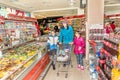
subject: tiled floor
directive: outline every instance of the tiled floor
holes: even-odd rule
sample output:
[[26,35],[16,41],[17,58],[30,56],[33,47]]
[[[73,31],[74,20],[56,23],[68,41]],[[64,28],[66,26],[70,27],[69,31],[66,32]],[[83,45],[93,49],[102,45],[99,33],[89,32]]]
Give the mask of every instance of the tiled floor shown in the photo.
[[[59,76],[57,76],[58,68],[58,65],[56,65],[56,70],[53,70],[51,66],[50,69],[47,74],[45,78],[43,79],[46,80],[90,80],[89,77],[89,72],[86,68],[84,71],[80,70],[77,69],[77,65],[75,56],[73,53],[72,60],[73,67],[70,66],[68,72],[68,76],[69,77],[65,78],[65,74],[66,72],[60,72]],[[65,71],[66,69],[66,68],[62,66],[60,67],[59,68],[60,70],[64,70]]]

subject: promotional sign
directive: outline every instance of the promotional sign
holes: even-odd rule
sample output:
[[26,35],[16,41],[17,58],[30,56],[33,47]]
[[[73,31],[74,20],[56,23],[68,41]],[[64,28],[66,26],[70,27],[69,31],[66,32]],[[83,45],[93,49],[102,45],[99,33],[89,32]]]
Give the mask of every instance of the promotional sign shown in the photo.
[[4,6],[0,6],[0,16],[3,16],[4,18],[8,18],[8,14],[13,14],[17,16],[27,17],[31,17],[30,13],[29,12],[25,12],[20,10],[15,9]]

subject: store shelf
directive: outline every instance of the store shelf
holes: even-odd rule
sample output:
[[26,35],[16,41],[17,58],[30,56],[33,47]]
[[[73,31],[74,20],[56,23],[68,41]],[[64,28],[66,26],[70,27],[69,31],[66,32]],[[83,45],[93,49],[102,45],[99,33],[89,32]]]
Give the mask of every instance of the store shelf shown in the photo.
[[101,80],[109,80],[106,75],[100,67],[99,68],[99,74],[97,75],[101,75],[100,79],[101,77]]
[[[113,72],[113,69],[116,68],[115,63],[114,61],[113,63],[114,59],[117,60],[117,59],[120,54],[119,48],[120,46],[120,42],[119,44],[120,41],[117,42],[116,40],[107,38],[104,38],[103,45],[103,50],[102,48],[101,54],[106,54],[104,55],[106,56],[105,59],[106,57],[105,62],[102,66],[101,69],[102,72],[100,73],[102,73],[106,76],[108,80],[112,80],[113,76],[116,76],[112,74],[116,73],[115,74],[117,73]],[[98,61],[99,63],[101,62],[99,61]],[[100,56],[103,57],[102,55]]]
[[32,39],[34,40],[30,40],[26,42],[21,43],[17,45],[6,47],[3,49],[0,50],[2,51],[10,49],[21,46],[27,44],[34,42],[36,40]]
[[118,40],[116,40],[108,38],[105,38],[103,39],[109,42],[119,46],[120,41]]
[[104,49],[112,55],[114,56],[117,55],[118,57],[118,51],[105,45],[104,44]]

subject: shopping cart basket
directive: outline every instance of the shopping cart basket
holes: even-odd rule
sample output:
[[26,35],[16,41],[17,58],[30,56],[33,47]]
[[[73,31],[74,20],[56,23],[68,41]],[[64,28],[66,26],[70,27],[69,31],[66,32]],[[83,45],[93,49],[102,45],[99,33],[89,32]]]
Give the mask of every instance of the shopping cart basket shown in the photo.
[[[68,76],[68,74],[69,66],[73,67],[71,59],[71,54],[72,50],[70,49],[63,49],[63,45],[61,46],[59,46],[59,54],[57,55],[57,59],[58,67],[57,76],[59,76],[61,72],[64,72],[65,74],[65,78],[69,77]],[[66,68],[65,66],[66,69],[62,69],[61,66],[63,65],[66,64]],[[64,67],[63,66],[63,68],[64,68]]]

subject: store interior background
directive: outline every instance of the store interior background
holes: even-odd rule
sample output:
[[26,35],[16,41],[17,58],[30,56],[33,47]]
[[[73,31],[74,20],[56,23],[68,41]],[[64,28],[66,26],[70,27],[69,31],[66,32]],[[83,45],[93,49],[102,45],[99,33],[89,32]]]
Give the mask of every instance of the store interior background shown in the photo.
[[[39,24],[41,24],[45,21],[47,23],[53,23],[51,24],[55,25],[58,19],[71,18],[69,19],[76,18],[83,18],[88,22],[85,27],[86,29],[85,37],[86,37],[86,54],[86,60],[88,60],[89,48],[90,45],[88,41],[89,39],[89,28],[91,25],[92,24],[102,24],[102,29],[104,25],[105,20],[106,22],[107,20],[108,16],[111,20],[116,18],[120,18],[120,0],[94,0],[95,3],[88,4],[90,5],[88,7],[87,3],[91,1],[89,0],[0,0],[0,5],[2,6],[6,6],[23,11],[31,13],[31,15],[29,15],[33,18],[36,18]],[[93,7],[94,7],[94,11],[92,11],[92,8]],[[91,18],[91,16],[93,16],[96,18]],[[92,5],[90,4],[94,4],[94,6],[90,6]],[[48,76],[46,80],[50,78]],[[86,6],[84,9],[84,5],[86,5]],[[80,2],[83,1],[83,4]],[[95,15],[92,14],[92,12],[94,13]],[[87,14],[91,13],[90,15]],[[101,2],[100,4],[98,3]],[[29,77],[28,75],[27,77]],[[25,79],[27,80],[27,78]],[[99,12],[96,12],[97,11]],[[102,13],[99,13],[100,12]]]

